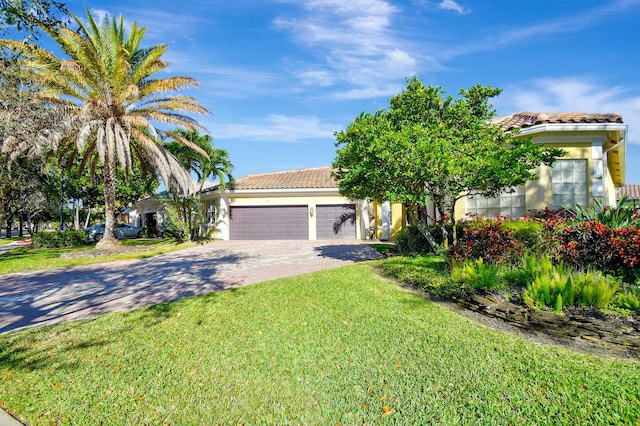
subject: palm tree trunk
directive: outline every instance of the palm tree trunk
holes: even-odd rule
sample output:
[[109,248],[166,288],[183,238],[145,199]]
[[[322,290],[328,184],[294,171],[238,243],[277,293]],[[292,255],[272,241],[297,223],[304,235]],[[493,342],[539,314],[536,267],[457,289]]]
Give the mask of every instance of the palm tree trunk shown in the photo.
[[113,152],[106,151],[103,173],[105,206],[105,230],[103,238],[96,246],[98,248],[107,248],[120,245],[120,243],[117,239],[116,234],[115,213],[116,207],[115,201],[116,185],[116,159]]

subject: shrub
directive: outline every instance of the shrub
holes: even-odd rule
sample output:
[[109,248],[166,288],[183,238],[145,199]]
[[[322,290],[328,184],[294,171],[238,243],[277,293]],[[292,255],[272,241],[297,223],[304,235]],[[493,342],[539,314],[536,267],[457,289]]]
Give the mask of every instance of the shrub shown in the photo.
[[463,264],[454,263],[452,269],[451,276],[453,281],[466,284],[478,289],[484,289],[489,290],[497,286],[499,282],[499,273],[501,269],[500,265],[494,264],[485,264],[482,258],[474,260],[468,260]]
[[396,252],[406,255],[425,254],[432,252],[432,249],[427,240],[417,227],[413,226],[408,226],[408,227],[399,232],[395,237],[395,248]]
[[549,275],[553,273],[555,267],[548,256],[540,256],[529,254],[525,254],[521,259],[519,265],[513,268],[505,274],[506,280],[519,287],[526,287],[534,281],[539,276]]
[[558,234],[559,241],[558,252],[558,257],[576,268],[585,270],[592,267],[605,271],[611,271],[613,252],[610,248],[613,235],[612,230],[599,222],[591,221],[589,222],[582,222],[566,227],[563,231]]
[[449,250],[449,258],[456,262],[460,263],[470,259],[478,259],[482,258],[486,263],[512,263],[517,257],[522,254],[522,245],[518,242],[509,229],[502,229],[502,223],[500,220],[494,221],[488,221],[474,222],[464,229],[463,235],[455,246]]
[[598,270],[579,274],[575,277],[575,283],[578,290],[578,303],[584,307],[590,307],[600,309],[607,307],[613,298],[619,287],[619,282],[613,277],[605,275]]
[[552,308],[557,312],[561,312],[565,307],[573,305],[575,298],[572,274],[567,270],[561,267],[554,267],[552,271],[536,276],[532,283],[529,285],[523,295],[524,300],[527,305],[532,308]]
[[72,247],[85,245],[88,244],[88,232],[84,230],[68,230],[64,231],[43,231],[32,234],[32,242],[35,247],[44,248]]
[[635,282],[640,280],[640,229],[634,226],[623,229],[615,230],[611,239],[610,249],[614,252],[612,256],[614,263],[611,267],[618,274],[630,282]]
[[[405,255],[421,255],[433,253],[433,250],[424,236],[416,226],[410,225],[395,236],[395,248],[396,252]],[[443,234],[440,225],[427,225],[427,228],[438,245],[443,246],[444,242]],[[445,228],[447,232],[449,243],[453,238],[453,226],[446,223]],[[457,233],[463,232],[465,224],[457,224]]]
[[531,217],[545,221],[549,221],[568,220],[575,218],[575,214],[565,208],[561,208],[556,210],[550,210],[546,206],[544,210],[531,210]]
[[627,309],[633,311],[640,311],[640,286],[630,286],[623,291],[617,293],[613,301],[614,305],[620,308]]
[[594,268],[604,272],[618,275],[630,283],[640,278],[640,229],[634,226],[623,229],[617,229],[609,228],[598,222],[592,221],[577,223],[571,226],[565,227],[555,234],[558,239],[556,258],[564,260],[575,267],[583,270]]
[[610,228],[618,229],[622,229],[634,226],[640,226],[640,215],[631,207],[626,205],[627,197],[625,194],[618,202],[617,205],[612,207],[606,206],[599,200],[595,200],[595,205],[587,210],[581,206],[576,206],[575,212],[571,212],[576,218],[576,220],[585,222],[592,221],[598,222]]
[[502,223],[502,229],[509,230],[513,235],[521,244],[523,247],[532,252],[538,251],[542,244],[542,237],[543,223],[532,221],[506,221]]

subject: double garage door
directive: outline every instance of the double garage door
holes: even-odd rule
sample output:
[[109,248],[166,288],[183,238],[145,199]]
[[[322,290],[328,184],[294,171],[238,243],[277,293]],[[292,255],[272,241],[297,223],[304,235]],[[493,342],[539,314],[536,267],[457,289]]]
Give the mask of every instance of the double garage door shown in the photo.
[[[355,205],[349,204],[347,205],[320,205],[315,207],[315,217],[310,217],[307,205],[293,206],[246,206],[231,207],[230,235],[232,240],[265,240],[288,239],[309,239],[309,220],[316,220],[317,239],[356,238],[356,222],[351,220],[351,216],[355,214]],[[343,222],[339,229],[334,225],[339,222]]]

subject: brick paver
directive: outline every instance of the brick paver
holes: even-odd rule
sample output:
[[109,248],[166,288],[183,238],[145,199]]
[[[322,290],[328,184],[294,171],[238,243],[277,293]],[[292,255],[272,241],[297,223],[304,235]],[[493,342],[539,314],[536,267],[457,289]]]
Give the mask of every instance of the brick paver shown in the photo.
[[140,260],[122,261],[35,272],[0,275],[0,333],[25,327],[91,317],[103,313],[139,308],[143,306],[279,278],[336,267],[360,261],[380,258],[379,254],[367,244],[356,240],[341,240],[337,241],[220,241],[189,249]]

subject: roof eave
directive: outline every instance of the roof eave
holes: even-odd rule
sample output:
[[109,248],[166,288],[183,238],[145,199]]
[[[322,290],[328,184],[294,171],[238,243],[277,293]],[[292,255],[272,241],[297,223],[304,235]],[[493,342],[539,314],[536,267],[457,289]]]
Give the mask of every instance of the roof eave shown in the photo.
[[523,136],[546,132],[561,131],[619,131],[626,133],[627,125],[622,123],[545,123],[527,127],[521,128],[519,134]]

